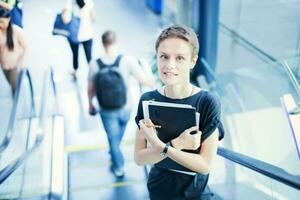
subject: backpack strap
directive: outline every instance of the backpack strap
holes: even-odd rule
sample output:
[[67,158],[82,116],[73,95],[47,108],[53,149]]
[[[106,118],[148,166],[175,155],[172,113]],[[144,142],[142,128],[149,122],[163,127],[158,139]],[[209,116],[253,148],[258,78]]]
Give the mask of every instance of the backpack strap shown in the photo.
[[119,67],[120,62],[122,57],[122,55],[118,55],[118,56],[115,61],[111,66]]
[[107,65],[104,64],[100,58],[99,57],[96,61],[98,65],[99,69],[100,70],[106,67]]
[[116,66],[114,67],[119,67],[120,62],[122,57],[122,55],[118,55],[114,63],[110,65],[107,65],[102,62],[101,58],[98,58],[96,61],[98,65],[100,70],[106,67],[111,67]]

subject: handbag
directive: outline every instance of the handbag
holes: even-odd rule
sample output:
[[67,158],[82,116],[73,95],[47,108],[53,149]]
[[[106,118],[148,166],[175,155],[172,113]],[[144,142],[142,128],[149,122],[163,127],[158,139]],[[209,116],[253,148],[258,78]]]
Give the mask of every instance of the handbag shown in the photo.
[[66,37],[69,40],[73,43],[79,43],[78,38],[78,34],[80,23],[80,18],[75,16],[72,13],[71,19],[69,23],[64,23],[62,17],[62,13],[58,13],[56,16],[52,33],[54,35],[58,35]]
[[21,5],[22,3],[18,1],[11,11],[11,15],[12,23],[22,28],[23,28],[23,24],[22,20],[23,12],[21,8],[23,6]]

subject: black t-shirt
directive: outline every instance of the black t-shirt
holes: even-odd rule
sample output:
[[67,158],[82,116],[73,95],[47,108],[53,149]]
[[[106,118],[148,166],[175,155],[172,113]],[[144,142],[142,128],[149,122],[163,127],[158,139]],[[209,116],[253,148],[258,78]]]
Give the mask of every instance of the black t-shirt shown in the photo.
[[[142,95],[140,99],[138,107],[137,114],[135,118],[136,124],[138,125],[140,120],[144,118],[142,106],[142,101],[148,100],[152,100],[162,102],[188,104],[196,108],[196,111],[200,113],[199,129],[202,133],[201,139],[201,143],[207,139],[215,130],[217,127],[219,131],[219,141],[224,137],[224,131],[223,126],[220,120],[221,106],[220,101],[218,97],[212,93],[208,91],[202,90],[195,94],[189,97],[181,99],[175,99],[169,98],[161,94],[156,90],[153,91],[147,92]],[[168,166],[172,169],[190,171],[192,171],[177,163],[169,158],[166,158],[160,162],[166,162]],[[188,151],[186,152],[200,153],[200,148],[195,151]]]

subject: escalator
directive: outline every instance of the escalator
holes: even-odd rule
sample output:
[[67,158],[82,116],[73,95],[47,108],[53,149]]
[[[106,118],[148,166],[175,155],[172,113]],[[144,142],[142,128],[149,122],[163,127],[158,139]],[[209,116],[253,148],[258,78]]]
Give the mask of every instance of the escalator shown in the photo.
[[[222,102],[222,121],[227,134],[217,153],[224,158],[219,157],[215,168],[211,174],[210,184],[221,197],[225,199],[296,199],[299,194],[299,188],[300,174],[299,167],[300,157],[298,156],[299,150],[294,135],[299,133],[299,129],[295,133],[290,120],[290,115],[285,100],[287,96],[295,102],[300,100],[299,89],[298,84],[288,66],[281,63],[293,63],[300,58],[293,58],[280,62],[271,62],[263,65],[241,68],[229,71],[216,75],[205,60],[201,59],[202,67],[206,68],[214,80],[209,84],[209,89],[216,93],[220,98]],[[292,104],[296,107],[296,102]],[[287,184],[290,180],[292,183]]]
[[[11,162],[19,157],[28,147],[28,137],[31,131],[33,126],[35,126],[35,103],[34,103],[32,86],[30,74],[28,70],[21,70],[18,76],[16,91],[14,98],[4,99],[2,102],[8,103],[10,99],[10,103],[6,105],[4,103],[1,108],[3,112],[1,116],[1,121],[8,122],[1,127],[6,127],[1,134],[0,151],[0,168],[2,172]],[[20,176],[14,180],[11,181],[15,183],[10,186],[6,186],[2,183],[3,179],[3,175],[1,172],[1,194],[8,193],[12,192],[22,181],[22,177]],[[19,174],[23,173],[21,168],[21,170],[19,170]]]
[[[9,122],[8,131],[2,141],[3,146],[1,154],[0,183],[0,199],[52,199],[53,196],[62,196],[62,189],[63,178],[61,170],[63,170],[63,119],[57,115],[53,115],[53,96],[47,96],[52,93],[48,91],[51,81],[51,71],[46,69],[44,77],[43,90],[41,98],[39,114],[35,116],[35,106],[34,101],[37,97],[34,97],[30,76],[28,71],[23,71],[20,73],[19,80],[26,79],[22,76],[26,73],[29,83],[29,95],[25,95],[28,88],[27,82],[18,81],[18,87],[12,112],[12,116]],[[29,107],[21,104],[30,102]]]
[[81,79],[73,80],[65,79],[57,83],[57,89],[59,96],[59,104],[61,109],[61,113],[65,116],[65,151],[67,155],[68,169],[66,190],[68,195],[68,199],[138,199],[148,199],[147,189],[145,184],[146,178],[144,169],[138,166],[134,163],[133,154],[134,143],[133,138],[133,134],[135,134],[135,125],[132,117],[128,125],[121,146],[125,161],[125,176],[122,180],[117,178],[110,172],[110,166],[111,162],[108,150],[108,145],[106,135],[101,122],[100,116],[89,116],[87,113],[87,100],[85,82]]
[[125,158],[125,167],[124,169],[126,173],[124,178],[122,179],[115,178],[113,174],[109,171],[110,165],[110,159],[106,148],[99,148],[92,150],[68,153],[68,161],[69,169],[68,178],[69,182],[68,187],[68,195],[69,199],[128,199],[137,200],[148,199],[147,189],[145,184],[146,180],[145,174],[143,169],[135,164],[133,158],[133,144],[123,144],[121,148]]
[[[52,70],[46,70],[38,115],[32,115],[31,120],[30,130],[26,137],[18,137],[14,135],[28,131],[29,121],[17,125],[19,120],[28,120],[28,112],[24,115],[16,115],[15,126],[15,132],[9,145],[1,154],[0,189],[0,199],[101,199],[105,200],[122,199],[149,199],[146,184],[148,167],[143,168],[136,165],[133,160],[133,135],[126,134],[121,147],[126,160],[125,167],[126,176],[122,179],[116,179],[109,170],[110,160],[105,136],[101,122],[98,117],[91,119],[87,116],[82,115],[74,120],[66,117],[62,110],[67,108],[65,102],[71,103],[71,108],[75,108],[69,100],[70,95],[64,93],[63,89],[54,84],[53,74]],[[223,119],[227,134],[218,151],[218,155],[210,176],[209,185],[214,194],[213,199],[297,199],[300,195],[300,178],[297,170],[299,162],[295,149],[295,145],[292,140],[283,151],[289,152],[293,149],[295,154],[289,153],[289,159],[285,159],[285,163],[277,163],[273,158],[263,154],[257,149],[260,145],[248,139],[247,130],[240,130],[236,132],[232,132],[233,125],[228,118],[232,118],[232,114],[241,113],[227,106],[231,96],[223,96],[224,88],[213,88],[221,97],[223,104]],[[85,89],[71,82],[75,88],[75,105],[81,100],[84,109],[86,102],[83,97]],[[253,150],[261,154],[248,155],[248,148],[239,145],[244,145],[242,139],[250,141]],[[279,149],[274,149],[270,144],[266,144],[264,151],[271,149],[280,159]],[[127,133],[134,132],[134,123],[130,122]],[[247,108],[238,103],[234,105],[239,109]],[[283,143],[289,141],[282,139]],[[241,122],[236,119],[236,123]]]
[[292,174],[283,169],[265,162],[229,150],[224,148],[218,148],[218,156],[216,160],[214,168],[212,170],[209,185],[216,197],[215,199],[261,199],[265,200],[270,199],[290,199],[288,200],[298,199],[300,192],[300,176]]
[[[210,89],[215,92],[220,96],[222,103],[222,121],[226,129],[227,134],[223,146],[229,149],[269,163],[287,170],[293,174],[300,174],[299,162],[299,158],[297,154],[297,148],[289,122],[286,111],[286,106],[282,100],[288,94],[293,98],[295,102],[300,102],[300,90],[295,85],[295,80],[290,78],[293,75],[288,73],[287,66],[282,65],[283,62],[272,62],[260,66],[256,66],[241,68],[221,74],[218,74],[218,78],[211,70],[209,70],[215,80]],[[208,64],[202,59],[203,67],[209,68]],[[294,58],[288,61],[300,58]]]
[[[46,70],[40,99],[38,116],[32,116],[30,130],[26,137],[28,137],[27,148],[18,154],[14,154],[16,150],[23,147],[24,139],[19,137],[12,137],[9,147],[1,154],[2,158],[11,158],[1,166],[0,173],[1,188],[0,186],[0,199],[92,199],[96,198],[117,199],[148,199],[145,183],[145,171],[133,163],[133,141],[126,139],[124,144],[122,144],[126,162],[126,175],[124,179],[120,180],[115,179],[109,172],[109,159],[104,138],[100,136],[100,145],[92,146],[90,141],[97,141],[97,135],[91,135],[97,127],[91,128],[90,122],[100,122],[99,119],[89,120],[83,117],[79,117],[79,134],[71,141],[78,140],[82,143],[88,139],[88,147],[82,148],[82,146],[71,145],[63,139],[68,138],[65,125],[65,119],[60,115],[59,107],[62,106],[62,111],[67,107],[57,102],[58,98],[52,70]],[[28,127],[15,126],[16,133],[26,131]],[[23,115],[22,120],[28,120],[28,117]],[[60,103],[64,103],[62,94]],[[67,118],[66,123],[73,123]],[[75,91],[80,92],[79,88]]]
[[[265,145],[250,141],[248,137],[252,135],[246,130],[241,129],[231,135],[231,128],[238,125],[229,120],[233,114],[244,113],[249,106],[245,107],[242,99],[237,99],[227,94],[224,88],[211,88],[220,95],[223,103],[223,110],[227,132],[225,140],[218,151],[218,156],[211,174],[209,185],[214,194],[213,199],[297,199],[300,193],[300,177],[296,170],[299,162],[292,137],[287,137],[280,140],[288,145],[280,154],[280,149],[276,149],[272,143],[277,140],[271,140]],[[93,133],[89,132],[81,132],[77,135],[80,145],[67,148],[69,168],[68,181],[68,195],[69,199],[80,199],[84,198],[93,199],[149,199],[146,188],[147,174],[149,171],[149,165],[144,169],[147,173],[143,173],[143,169],[135,165],[132,158],[133,154],[133,148],[128,140],[122,145],[122,149],[126,158],[126,170],[128,177],[123,180],[116,180],[109,170],[110,163],[107,144],[105,144],[106,138],[98,131]],[[279,132],[291,133],[282,107],[279,97],[275,105],[272,97],[267,106],[279,106],[269,116],[281,117],[276,122],[281,128]],[[243,149],[244,142],[248,142],[258,154],[249,154],[253,157],[248,156],[249,149]],[[289,158],[286,163],[280,163],[276,162],[287,152],[291,152]],[[255,100],[263,105],[257,105],[251,107],[252,111],[255,109],[259,110],[265,106],[265,102],[259,102],[256,98]],[[233,140],[236,133],[242,143]],[[239,101],[233,105],[229,106],[228,102],[235,100]],[[288,90],[294,95],[297,93],[293,90]],[[271,152],[265,155],[263,154],[271,149]],[[276,132],[270,128],[269,132]],[[263,137],[261,141],[266,142]],[[239,118],[235,122],[239,123]],[[265,98],[269,98],[267,94]],[[250,124],[246,123],[246,127]]]

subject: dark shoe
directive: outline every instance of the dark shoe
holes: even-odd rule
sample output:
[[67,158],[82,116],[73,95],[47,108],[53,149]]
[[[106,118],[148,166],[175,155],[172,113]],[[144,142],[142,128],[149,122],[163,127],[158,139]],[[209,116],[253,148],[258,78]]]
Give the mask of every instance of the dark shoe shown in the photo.
[[78,80],[77,79],[77,70],[75,70],[71,72],[70,73],[74,81]]
[[97,113],[96,109],[94,108],[96,107],[90,106],[89,109],[89,114],[92,116],[96,115]]

